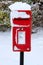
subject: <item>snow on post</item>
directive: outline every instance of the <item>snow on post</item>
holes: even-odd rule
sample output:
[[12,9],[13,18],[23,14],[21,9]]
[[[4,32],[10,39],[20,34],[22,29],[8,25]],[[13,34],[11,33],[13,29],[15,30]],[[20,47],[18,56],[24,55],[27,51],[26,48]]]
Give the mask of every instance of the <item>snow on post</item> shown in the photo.
[[9,6],[9,7],[11,11],[18,10],[31,10],[31,6],[28,4],[20,2],[15,2],[15,3]]
[[26,12],[18,12],[18,10],[30,10],[31,12],[31,6],[28,4],[20,2],[15,2],[15,3],[9,6],[10,11],[11,9],[10,18],[11,24],[13,27],[14,23],[13,25],[12,20],[14,18],[20,18],[18,17],[25,18],[30,18],[30,15],[27,15]]

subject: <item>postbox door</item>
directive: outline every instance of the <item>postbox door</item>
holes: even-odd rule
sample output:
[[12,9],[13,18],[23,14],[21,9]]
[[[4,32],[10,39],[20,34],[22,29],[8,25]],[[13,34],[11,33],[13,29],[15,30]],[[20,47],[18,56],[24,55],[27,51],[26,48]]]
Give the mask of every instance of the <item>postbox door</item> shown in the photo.
[[12,35],[13,43],[13,51],[30,51],[31,48],[30,47],[31,43],[30,45],[31,41],[30,43],[31,38],[30,34],[31,34],[30,28],[28,27],[13,27],[13,37]]

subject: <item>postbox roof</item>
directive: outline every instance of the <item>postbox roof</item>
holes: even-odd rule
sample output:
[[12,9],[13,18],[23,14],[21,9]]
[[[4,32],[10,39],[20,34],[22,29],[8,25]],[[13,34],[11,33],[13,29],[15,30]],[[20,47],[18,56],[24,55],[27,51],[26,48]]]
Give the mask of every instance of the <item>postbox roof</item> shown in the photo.
[[15,2],[15,3],[9,6],[9,7],[11,11],[18,10],[31,10],[31,6],[28,4],[20,2]]

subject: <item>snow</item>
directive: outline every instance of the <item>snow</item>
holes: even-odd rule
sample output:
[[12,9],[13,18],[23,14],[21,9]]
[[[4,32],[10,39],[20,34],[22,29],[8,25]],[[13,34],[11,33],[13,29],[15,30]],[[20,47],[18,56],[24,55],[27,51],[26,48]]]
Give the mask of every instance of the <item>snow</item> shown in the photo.
[[[6,65],[4,64],[9,65],[13,65],[14,64],[18,65],[19,63],[19,53],[14,53],[12,50],[11,37],[11,32],[0,32],[0,65]],[[17,58],[16,59],[16,57],[17,57]]]
[[11,9],[10,18],[11,26],[15,26],[15,24],[11,23],[14,21],[11,21],[15,18],[30,18],[30,15],[25,12],[18,12],[18,10],[30,10],[31,12],[31,6],[29,4],[21,2],[16,2],[12,4],[9,6],[10,11]]
[[31,52],[27,53],[29,52],[25,53],[25,59],[24,63],[25,61],[24,65],[27,65],[25,64],[30,65],[43,65],[43,28],[42,30],[38,30],[38,33],[36,34],[32,34],[31,44],[32,48],[31,47]]
[[[19,60],[20,62],[20,53],[18,52],[13,52],[12,49],[11,36],[11,31],[6,31],[8,32],[0,32],[0,65],[20,65]],[[24,65],[43,65],[43,29],[39,30],[38,31],[38,32],[34,34],[32,34],[31,43],[31,52],[25,52],[24,55]]]
[[15,3],[9,6],[9,8],[11,11],[18,10],[31,10],[31,6],[28,4],[20,2],[15,2]]
[[12,16],[11,14],[12,18],[30,18],[30,15],[26,14],[26,12],[22,12],[15,11],[11,12]]

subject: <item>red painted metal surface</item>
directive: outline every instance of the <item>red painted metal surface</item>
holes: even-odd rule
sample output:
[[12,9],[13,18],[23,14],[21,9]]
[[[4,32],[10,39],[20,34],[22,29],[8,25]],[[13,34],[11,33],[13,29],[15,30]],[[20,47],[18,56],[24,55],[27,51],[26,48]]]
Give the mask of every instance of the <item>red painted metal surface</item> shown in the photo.
[[[30,18],[25,18],[27,19],[21,18],[14,18],[13,21],[14,24],[23,25],[23,28],[22,26],[20,27],[12,27],[12,35],[13,47],[13,51],[21,51],[19,52],[23,51],[21,52],[27,51],[25,52],[29,51],[27,52],[31,51],[31,29],[32,23],[31,22],[32,18],[32,14],[31,11],[24,10],[26,11],[23,10],[19,10],[19,12],[25,12],[30,15]],[[25,43],[21,44],[22,43],[18,43],[18,33],[21,32],[25,32]],[[21,40],[21,42],[22,42],[22,41]]]

